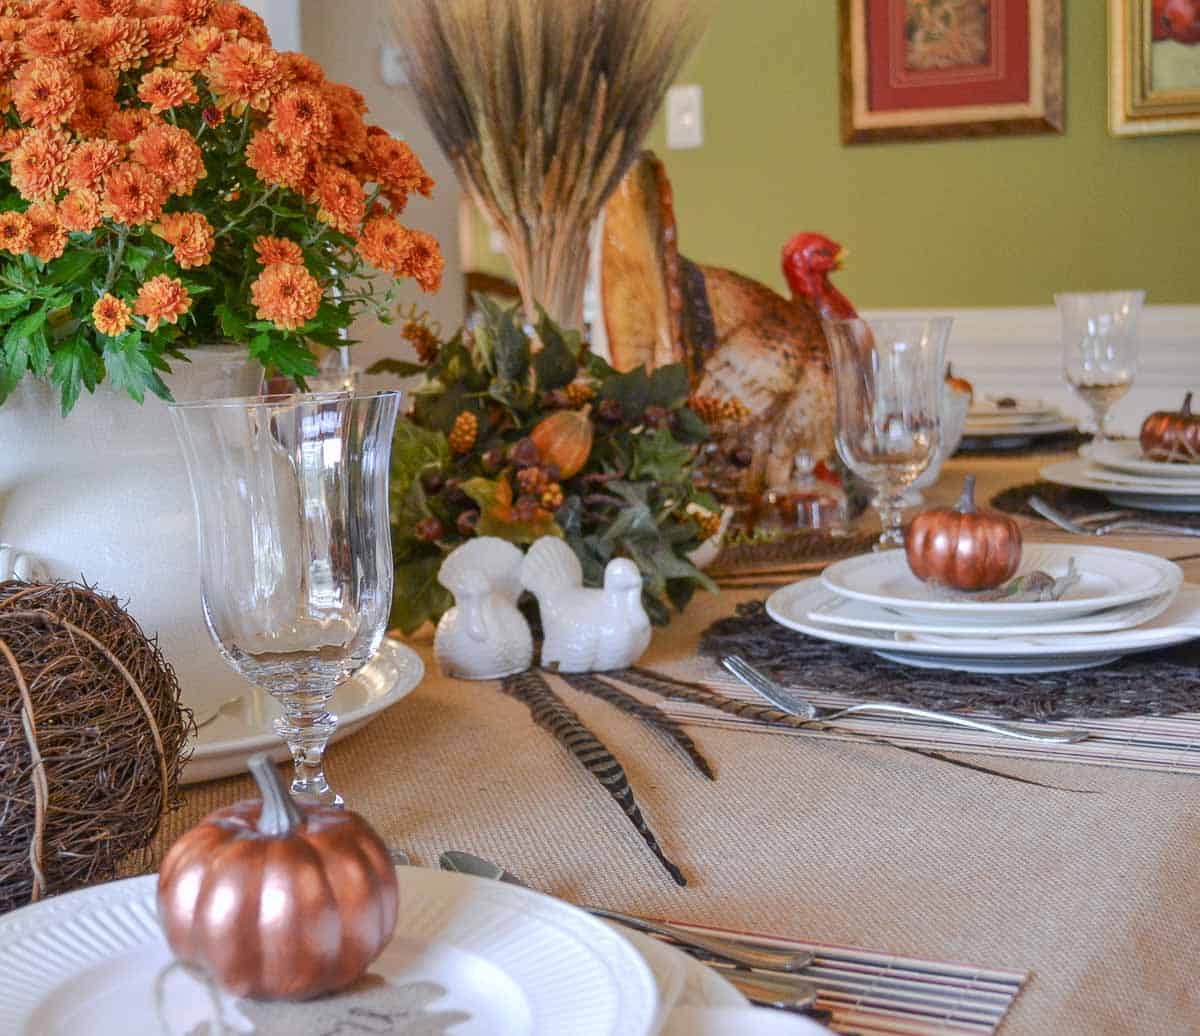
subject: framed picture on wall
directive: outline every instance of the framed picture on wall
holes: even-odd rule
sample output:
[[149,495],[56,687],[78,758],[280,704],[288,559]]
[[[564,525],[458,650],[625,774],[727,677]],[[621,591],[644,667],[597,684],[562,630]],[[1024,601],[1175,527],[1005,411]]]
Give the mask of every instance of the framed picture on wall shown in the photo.
[[1159,134],[1200,131],[1200,0],[1110,0],[1109,18],[1110,60],[1109,126],[1114,135]]
[[1061,132],[1064,125],[1062,0],[840,0],[842,138],[844,143]]

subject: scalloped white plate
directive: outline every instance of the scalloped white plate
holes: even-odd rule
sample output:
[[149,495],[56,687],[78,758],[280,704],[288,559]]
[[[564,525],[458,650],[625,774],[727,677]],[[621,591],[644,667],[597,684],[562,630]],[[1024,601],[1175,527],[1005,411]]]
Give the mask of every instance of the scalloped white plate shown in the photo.
[[[469,1017],[446,1031],[461,1036],[648,1036],[656,1026],[659,996],[649,966],[629,942],[611,928],[568,904],[513,885],[419,868],[398,868],[400,916],[394,938],[369,971],[394,983],[431,982],[447,991],[429,1010],[465,1012]],[[46,900],[0,918],[0,1033],[11,1036],[182,1036],[211,1021],[213,1006],[207,987],[176,967],[165,980],[165,1016],[159,1016],[153,984],[172,959],[157,920],[155,904],[156,875],[102,885]],[[221,995],[220,1004],[227,1032],[249,1034],[255,1030],[235,999]]]
[[1160,481],[1179,480],[1185,482],[1200,483],[1200,463],[1171,463],[1149,460],[1143,456],[1139,442],[1130,440],[1108,440],[1101,444],[1089,444],[1079,448],[1080,455],[1106,468],[1132,475]]

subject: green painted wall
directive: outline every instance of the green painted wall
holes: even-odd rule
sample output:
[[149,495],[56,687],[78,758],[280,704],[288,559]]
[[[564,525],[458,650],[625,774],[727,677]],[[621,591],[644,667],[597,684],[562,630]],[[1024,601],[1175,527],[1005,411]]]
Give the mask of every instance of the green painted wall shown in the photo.
[[1065,135],[841,146],[837,94],[837,25],[835,0],[723,0],[703,43],[678,80],[704,85],[706,146],[696,151],[667,151],[661,125],[648,143],[665,159],[674,185],[682,251],[692,259],[738,269],[782,289],[778,249],[795,230],[820,229],[852,252],[839,283],[860,307],[1049,305],[1053,291],[1144,287],[1152,304],[1200,304],[1200,134],[1114,140],[1107,132],[1107,3],[1102,0],[1067,0],[1067,129]]

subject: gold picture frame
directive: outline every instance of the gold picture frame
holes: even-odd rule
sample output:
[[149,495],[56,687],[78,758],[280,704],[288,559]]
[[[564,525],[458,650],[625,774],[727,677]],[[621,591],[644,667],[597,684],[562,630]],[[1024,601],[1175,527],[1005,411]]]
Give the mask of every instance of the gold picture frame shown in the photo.
[[1200,42],[1192,39],[1193,29],[1180,39],[1164,37],[1163,32],[1156,33],[1152,20],[1153,0],[1109,0],[1109,127],[1112,134],[1118,136],[1167,134],[1200,131]]

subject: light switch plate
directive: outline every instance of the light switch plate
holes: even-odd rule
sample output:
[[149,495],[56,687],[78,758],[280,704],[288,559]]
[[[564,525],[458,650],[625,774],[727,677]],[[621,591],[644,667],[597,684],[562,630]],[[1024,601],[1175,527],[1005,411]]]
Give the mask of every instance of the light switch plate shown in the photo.
[[403,59],[403,51],[398,47],[385,44],[380,47],[380,73],[383,83],[390,87],[400,87],[408,85],[409,81],[407,69]]
[[703,146],[703,98],[701,85],[675,85],[668,90],[666,101],[667,123],[667,146],[671,149],[693,149]]

